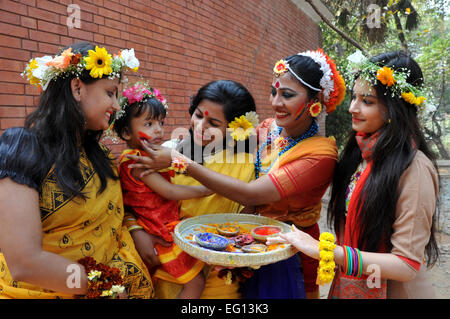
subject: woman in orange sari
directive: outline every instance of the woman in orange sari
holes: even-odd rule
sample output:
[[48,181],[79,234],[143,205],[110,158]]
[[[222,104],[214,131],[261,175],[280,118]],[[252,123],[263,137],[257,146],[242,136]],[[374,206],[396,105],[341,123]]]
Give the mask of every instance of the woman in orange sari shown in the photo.
[[[337,157],[337,150],[334,139],[317,136],[319,117],[331,112],[341,103],[345,94],[345,84],[334,63],[321,49],[297,54],[280,61],[275,65],[270,98],[276,119],[266,119],[257,129],[260,146],[256,155],[255,168],[257,180],[247,183],[209,170],[177,152],[153,150],[147,145],[150,158],[140,158],[142,163],[154,168],[167,165],[174,159],[185,163],[185,173],[194,178],[210,189],[247,207],[246,212],[255,212],[285,222],[292,223],[318,238],[319,232],[317,222],[320,216],[321,206],[321,199],[331,181]],[[272,265],[264,266],[254,273],[254,277],[246,281],[243,295],[247,298],[305,298],[305,291],[300,264],[300,256],[305,277],[306,292],[309,297],[318,297],[318,287],[315,285],[317,262],[304,255],[297,255],[289,259]],[[238,141],[251,133],[247,122],[241,118],[228,127]]]

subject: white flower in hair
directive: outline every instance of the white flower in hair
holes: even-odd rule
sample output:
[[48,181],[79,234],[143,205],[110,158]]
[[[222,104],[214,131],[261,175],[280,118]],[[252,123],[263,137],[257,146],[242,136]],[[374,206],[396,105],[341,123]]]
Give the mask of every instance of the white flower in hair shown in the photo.
[[367,57],[363,55],[363,53],[359,50],[358,50],[354,52],[354,53],[347,57],[347,59],[350,65],[350,72],[356,72],[359,70],[360,66],[364,64],[368,59]]
[[323,91],[324,97],[324,102],[328,102],[331,92],[334,91],[334,83],[332,71],[329,65],[325,56],[322,52],[318,51],[307,51],[303,53],[297,53],[300,55],[309,57],[319,64],[320,68],[323,73],[323,75],[320,81],[320,85]]
[[135,56],[134,48],[129,49],[131,50],[126,49],[122,50],[121,55],[121,56],[123,59],[126,66],[131,69],[135,69],[139,67],[139,61]]
[[259,124],[259,117],[257,113],[253,111],[249,112],[246,112],[245,115],[246,118],[253,126],[255,129]]
[[31,71],[31,72],[33,76],[41,80],[43,80],[45,76],[46,71],[50,68],[45,64],[51,61],[52,61],[53,57],[51,56],[43,56],[43,57],[35,59],[38,65],[39,66]]

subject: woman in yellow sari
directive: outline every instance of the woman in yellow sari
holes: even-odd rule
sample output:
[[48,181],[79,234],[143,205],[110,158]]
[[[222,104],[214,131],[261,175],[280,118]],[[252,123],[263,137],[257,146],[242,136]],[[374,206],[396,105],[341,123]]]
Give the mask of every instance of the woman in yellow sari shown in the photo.
[[[300,53],[279,61],[275,64],[270,97],[276,119],[267,119],[257,129],[260,144],[255,160],[255,170],[257,179],[249,183],[211,171],[179,153],[146,148],[151,159],[141,159],[142,163],[147,163],[149,167],[167,166],[172,159],[185,163],[185,172],[210,189],[245,206],[254,207],[254,211],[263,215],[296,225],[318,239],[319,233],[317,222],[320,216],[321,198],[331,182],[337,157],[337,148],[333,139],[318,136],[318,124],[322,116],[333,111],[342,101],[345,95],[345,84],[334,63],[321,49]],[[305,298],[305,286],[308,297],[318,297],[318,288],[315,283],[318,263],[305,255],[300,255],[305,279],[304,284],[298,256],[272,265],[263,266],[244,284],[244,297],[249,298]],[[251,125],[244,119],[237,119],[229,129],[238,140],[250,134]]]
[[[186,138],[176,142],[176,148],[187,156],[209,170],[235,178],[247,183],[255,178],[253,160],[251,154],[249,138],[244,141],[244,147],[242,152],[236,152],[236,147],[226,148],[230,142],[234,144],[231,137],[226,138],[226,132],[228,125],[236,118],[255,111],[255,103],[249,91],[242,85],[233,81],[220,80],[211,82],[200,88],[192,100],[189,112],[191,116],[190,131]],[[214,213],[238,213],[244,208],[241,204],[217,194],[205,197],[180,201],[180,219]],[[241,297],[237,281],[230,285],[225,284],[225,280],[219,277],[219,271],[207,267],[203,270],[208,274],[201,299],[236,299]],[[150,268],[158,263],[153,250],[153,244],[161,241],[142,230],[132,214],[128,214],[126,219],[137,248],[143,259]],[[182,286],[168,280],[154,278],[155,286],[155,297],[163,299],[172,299],[177,298]],[[178,174],[172,179],[172,183],[182,185],[201,185],[198,181],[186,175]],[[128,156],[134,160],[140,157]],[[138,168],[140,164],[134,164],[133,167]]]
[[[123,225],[124,211],[120,184],[114,162],[107,149],[99,143],[100,136],[109,126],[110,116],[119,109],[117,98],[119,79],[123,69],[135,69],[138,63],[132,50],[122,50],[134,58],[126,61],[120,56],[111,57],[104,48],[99,48],[88,43],[78,43],[68,47],[56,57],[49,56],[33,59],[27,67],[25,74],[32,84],[40,86],[43,90],[38,108],[26,120],[25,128],[11,128],[5,131],[0,138],[0,255],[0,298],[71,298],[98,295],[137,298],[151,298],[154,292],[150,276],[136,250],[129,232]],[[85,257],[92,257],[100,270],[101,264],[119,269],[122,283],[114,286],[97,287],[93,276],[86,273]]]

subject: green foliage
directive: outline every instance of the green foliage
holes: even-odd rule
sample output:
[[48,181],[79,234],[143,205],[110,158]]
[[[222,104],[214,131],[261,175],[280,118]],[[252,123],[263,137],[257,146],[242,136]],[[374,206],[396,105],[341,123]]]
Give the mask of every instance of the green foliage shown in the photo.
[[[389,51],[407,50],[420,65],[424,74],[425,87],[434,94],[428,101],[436,109],[426,117],[424,124],[425,134],[437,152],[439,157],[450,159],[449,155],[450,127],[450,107],[448,103],[450,95],[450,90],[448,89],[450,40],[447,35],[448,21],[449,0],[408,1],[404,0],[322,0],[335,15],[333,24],[362,46],[370,56]],[[322,37],[322,48],[335,60],[340,72],[344,71],[347,64],[346,58],[357,49],[340,36],[325,23],[321,21]],[[342,146],[351,127],[351,117],[348,112],[350,98],[348,93],[346,98],[336,111],[327,117],[327,135],[336,137],[338,146]],[[379,28],[373,27],[369,28],[368,24],[373,18],[374,13],[372,4],[376,4],[379,9]]]

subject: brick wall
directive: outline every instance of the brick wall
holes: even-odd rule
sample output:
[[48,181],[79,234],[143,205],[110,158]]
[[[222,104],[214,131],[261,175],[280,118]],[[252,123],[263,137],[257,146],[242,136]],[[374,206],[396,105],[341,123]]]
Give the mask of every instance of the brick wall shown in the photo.
[[[141,63],[139,74],[150,81],[152,87],[159,88],[170,104],[170,114],[166,121],[166,137],[176,127],[187,127],[189,122],[188,108],[189,98],[202,85],[215,79],[231,79],[245,84],[254,96],[261,120],[273,115],[268,102],[271,79],[271,69],[277,60],[291,54],[308,49],[315,49],[320,46],[320,29],[311,19],[289,0],[99,0],[87,1],[65,0],[24,0],[18,1],[0,0],[0,133],[9,127],[23,125],[25,118],[38,104],[39,91],[19,76],[30,58],[47,54],[54,55],[62,47],[77,41],[86,40],[105,47],[111,52],[116,52],[120,49],[133,47]],[[66,24],[68,15],[67,6],[73,2],[81,7],[81,28],[68,28]],[[114,153],[119,152],[124,145],[110,145]],[[130,75],[130,82],[136,79]]]

